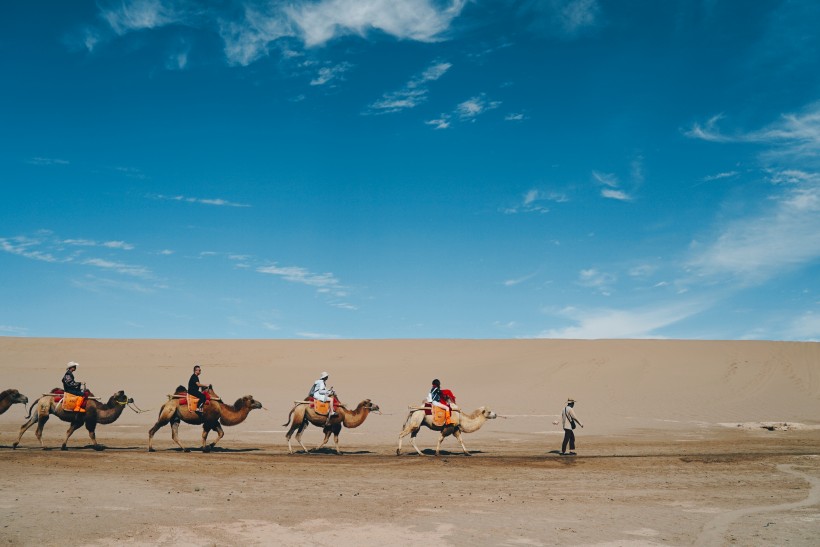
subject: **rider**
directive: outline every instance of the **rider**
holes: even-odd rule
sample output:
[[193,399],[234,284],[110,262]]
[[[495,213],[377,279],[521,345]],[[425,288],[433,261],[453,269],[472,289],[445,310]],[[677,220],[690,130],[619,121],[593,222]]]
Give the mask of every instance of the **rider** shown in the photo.
[[87,392],[83,388],[83,384],[75,380],[74,374],[79,364],[73,361],[68,363],[65,374],[62,379],[63,387],[65,392],[70,394],[77,395],[74,411],[77,412],[86,412],[84,405],[88,396]]
[[201,368],[198,364],[193,367],[193,373],[188,382],[188,392],[189,396],[198,397],[198,402],[196,412],[200,417],[203,413],[204,405],[206,401],[206,396],[198,388],[208,388],[211,386],[199,382],[199,376],[201,373]]
[[330,410],[328,414],[327,421],[328,426],[333,416],[337,415],[334,408],[334,404],[335,394],[332,387],[329,390],[326,385],[326,381],[329,376],[328,372],[323,371],[319,379],[315,381],[310,391],[310,396],[321,402],[329,402],[330,406]]
[[450,408],[448,405],[448,399],[442,397],[442,391],[440,385],[440,380],[434,379],[432,382],[432,386],[427,396],[427,402],[434,406],[441,408],[445,410],[447,423],[450,423]]

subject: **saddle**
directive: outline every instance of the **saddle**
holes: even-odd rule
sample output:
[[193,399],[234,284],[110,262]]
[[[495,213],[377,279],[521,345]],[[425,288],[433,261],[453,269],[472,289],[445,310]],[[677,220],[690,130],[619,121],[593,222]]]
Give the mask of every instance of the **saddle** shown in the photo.
[[[180,392],[175,395],[179,398],[179,406],[186,406],[190,412],[195,412],[197,408],[199,399],[194,396],[189,396],[187,392]],[[204,392],[205,398],[205,405],[209,405],[211,397],[209,391]]]
[[432,405],[431,403],[425,403],[424,407],[425,415],[432,416],[433,426],[442,427],[446,425],[454,425],[455,422],[452,419],[452,414],[451,410]]
[[[80,396],[65,392],[63,392],[61,398],[63,410],[65,412],[86,412],[87,400],[84,396]],[[55,403],[57,398],[55,396]],[[81,403],[81,406],[77,406]]]
[[[326,402],[320,401],[312,397],[307,398],[310,402],[310,407],[314,409],[317,414],[324,415],[328,415],[330,412],[330,401]],[[338,399],[334,395],[333,400],[334,404],[334,408],[340,408],[342,405]]]

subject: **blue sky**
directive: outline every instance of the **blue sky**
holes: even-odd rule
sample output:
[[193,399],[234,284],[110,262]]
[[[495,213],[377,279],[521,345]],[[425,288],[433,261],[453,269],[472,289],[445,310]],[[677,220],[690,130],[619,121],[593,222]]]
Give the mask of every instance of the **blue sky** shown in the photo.
[[117,0],[46,2],[33,0],[0,5],[0,335],[141,338],[657,338],[820,340],[820,3],[808,1],[403,0],[223,1]]

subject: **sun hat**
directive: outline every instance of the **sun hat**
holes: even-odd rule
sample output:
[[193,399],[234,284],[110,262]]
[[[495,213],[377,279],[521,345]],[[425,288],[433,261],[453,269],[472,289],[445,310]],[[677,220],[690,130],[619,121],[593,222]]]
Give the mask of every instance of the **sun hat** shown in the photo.
[[78,367],[78,363],[73,361],[69,362],[67,365],[66,371],[67,370],[73,367],[76,368]]
[[574,398],[568,398],[567,403],[574,403],[576,402]]
[[321,374],[320,378],[324,379],[329,377],[329,376],[328,372],[324,371]]

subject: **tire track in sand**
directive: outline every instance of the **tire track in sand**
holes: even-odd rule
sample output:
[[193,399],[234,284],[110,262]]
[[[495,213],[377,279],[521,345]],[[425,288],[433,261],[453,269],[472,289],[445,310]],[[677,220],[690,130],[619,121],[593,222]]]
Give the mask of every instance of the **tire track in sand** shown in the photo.
[[700,545],[721,545],[725,543],[725,535],[728,528],[733,522],[743,517],[757,513],[787,511],[804,507],[820,504],[820,479],[794,469],[794,465],[786,464],[779,464],[776,470],[800,477],[809,483],[810,487],[809,494],[803,501],[763,506],[749,507],[723,513],[704,526],[695,544]]

